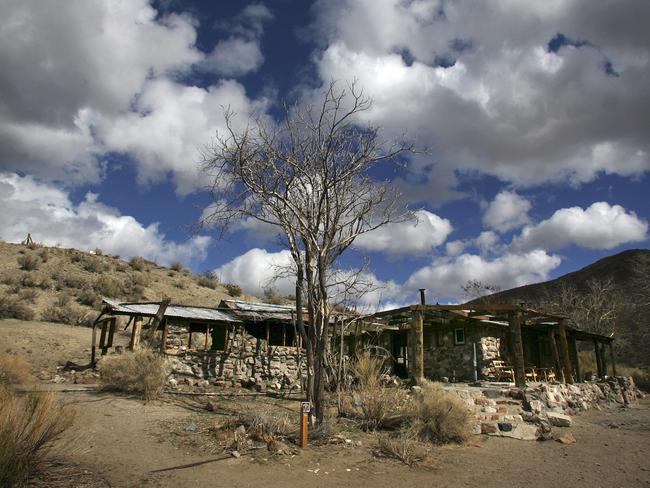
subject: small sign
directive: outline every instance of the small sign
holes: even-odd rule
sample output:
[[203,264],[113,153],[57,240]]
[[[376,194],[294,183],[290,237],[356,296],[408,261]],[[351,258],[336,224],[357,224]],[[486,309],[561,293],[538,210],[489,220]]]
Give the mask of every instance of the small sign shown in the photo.
[[304,413],[310,413],[310,403],[308,402],[301,402],[301,412]]

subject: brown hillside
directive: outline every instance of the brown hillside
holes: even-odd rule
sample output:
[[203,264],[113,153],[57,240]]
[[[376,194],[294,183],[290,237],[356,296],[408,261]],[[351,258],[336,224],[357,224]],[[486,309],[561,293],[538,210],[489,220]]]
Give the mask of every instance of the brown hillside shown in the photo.
[[157,301],[168,295],[174,303],[207,306],[217,306],[220,300],[231,297],[228,290],[236,294],[236,287],[221,284],[213,278],[194,275],[178,263],[170,268],[163,267],[142,258],[134,258],[127,262],[117,256],[104,256],[99,249],[94,253],[87,253],[73,249],[12,244],[0,241],[0,318],[32,319],[73,324],[85,324],[95,318],[102,296],[128,301]]

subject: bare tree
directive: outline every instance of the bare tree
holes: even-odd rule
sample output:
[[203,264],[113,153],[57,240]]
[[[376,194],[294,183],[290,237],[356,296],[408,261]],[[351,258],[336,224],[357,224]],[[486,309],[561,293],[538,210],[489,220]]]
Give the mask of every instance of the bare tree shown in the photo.
[[[285,106],[283,120],[277,124],[262,117],[253,117],[245,128],[236,131],[233,112],[227,111],[225,117],[227,130],[225,134],[218,134],[214,143],[205,153],[204,169],[212,179],[213,206],[204,223],[223,227],[242,218],[250,218],[278,227],[295,264],[297,325],[306,347],[307,379],[307,397],[314,403],[317,421],[322,421],[327,345],[329,341],[331,308],[329,290],[335,261],[352,245],[356,237],[390,223],[410,218],[410,214],[400,209],[398,193],[393,185],[373,179],[368,172],[379,163],[391,161],[412,148],[402,141],[385,145],[377,127],[360,128],[354,119],[371,108],[371,102],[353,83],[344,90],[332,81],[325,91],[321,104]],[[303,321],[303,299],[308,313],[308,328]]]
[[501,291],[501,287],[495,284],[484,282],[480,280],[470,279],[463,285],[461,287],[464,296],[467,301],[476,300],[480,299],[481,303],[487,303],[489,295],[497,293]]

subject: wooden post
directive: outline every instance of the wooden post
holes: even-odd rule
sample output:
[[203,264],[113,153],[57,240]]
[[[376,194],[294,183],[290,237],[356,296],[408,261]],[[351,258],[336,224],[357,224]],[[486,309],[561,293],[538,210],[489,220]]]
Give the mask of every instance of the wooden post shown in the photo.
[[555,326],[549,326],[548,333],[552,356],[553,356],[554,365],[556,376],[557,381],[563,381],[564,379],[563,373],[559,357],[555,335]]
[[308,447],[308,432],[310,409],[310,402],[301,402],[300,431],[300,446],[304,449]]
[[114,317],[110,319],[109,323],[109,327],[107,343],[105,347],[109,348],[113,346],[114,335],[116,327],[116,317]]
[[597,375],[598,379],[600,379],[604,377],[602,360],[599,348],[599,344],[597,340],[595,339],[593,340],[594,346],[596,359],[597,369]]
[[142,328],[142,324],[143,320],[142,316],[135,316],[134,319],[133,326],[130,343],[128,348],[133,351],[138,350],[140,345],[140,340]]
[[577,348],[577,342],[575,336],[571,335],[569,338],[569,343],[570,351],[574,365],[575,375],[575,382],[582,382],[582,375],[580,365],[579,356]]
[[101,348],[101,356],[106,355],[107,351],[106,346],[106,339],[108,324],[108,320],[104,320],[103,322],[102,320],[102,328],[100,336],[99,345],[100,350]]
[[170,298],[164,298],[160,303],[158,310],[152,321],[148,335],[148,341],[150,345],[153,342],[158,328],[161,322],[164,317],[165,312],[170,302]]
[[285,346],[286,346],[286,323],[283,322],[282,325],[282,345]]
[[603,342],[599,343],[599,348],[603,373],[604,377],[608,375],[608,373],[607,363],[605,350],[606,345]]
[[210,325],[206,324],[205,329],[205,338],[204,347],[204,351],[207,351],[208,349],[209,337],[209,326]]
[[192,345],[192,334],[191,323],[188,327],[189,331],[188,348],[188,350],[191,349]]
[[412,316],[411,333],[413,358],[412,359],[412,378],[416,385],[421,385],[424,381],[424,352],[423,341],[423,313],[419,311],[413,311]]
[[526,387],[525,366],[521,328],[521,311],[516,311],[509,314],[509,324],[510,334],[512,338],[513,354],[514,363],[513,365],[515,376],[515,385],[521,388]]
[[615,355],[612,341],[610,341],[608,345],[609,349],[612,366],[612,373],[615,378],[617,375],[616,364],[615,359]]
[[566,384],[572,384],[574,383],[571,364],[570,360],[568,343],[567,339],[565,319],[560,319],[559,324],[560,340],[561,346],[563,367],[565,380]]
[[168,335],[168,322],[166,318],[163,318],[163,328],[161,344],[160,348],[160,352],[164,354],[166,350],[166,346]]

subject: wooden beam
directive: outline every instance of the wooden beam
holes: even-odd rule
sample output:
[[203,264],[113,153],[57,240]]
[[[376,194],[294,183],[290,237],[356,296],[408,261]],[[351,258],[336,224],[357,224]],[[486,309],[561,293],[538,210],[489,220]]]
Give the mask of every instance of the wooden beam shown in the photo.
[[209,337],[209,326],[210,325],[206,324],[205,329],[205,336],[204,347],[204,351],[207,351],[208,349]]
[[513,365],[515,376],[515,386],[522,388],[526,386],[525,375],[525,365],[523,349],[523,344],[521,330],[521,323],[522,315],[520,311],[517,311],[509,313],[509,329],[512,340],[513,354]]
[[609,349],[612,366],[612,373],[615,378],[617,375],[616,365],[615,356],[614,350],[612,341],[611,343],[610,341],[608,345]]
[[413,380],[417,385],[421,385],[424,381],[424,357],[423,324],[423,313],[417,311],[412,314],[411,338],[412,346],[412,362],[411,360],[412,370],[411,374]]
[[564,319],[559,321],[560,344],[563,367],[565,383],[570,384],[574,383],[571,364],[568,344],[566,330],[566,322]]
[[599,347],[599,342],[595,339],[593,340],[594,346],[596,359],[597,369],[597,376],[599,379],[604,377],[602,360]]
[[161,353],[165,353],[166,349],[166,345],[168,336],[168,322],[166,318],[163,318],[163,327],[162,338],[160,347],[160,351]]
[[118,318],[114,317],[110,319],[109,323],[109,327],[107,343],[105,347],[109,348],[113,346],[114,335],[116,327],[116,321],[117,319]]
[[191,325],[189,328],[189,336],[188,345],[188,349],[191,349],[192,345],[192,334]]
[[156,313],[150,326],[150,329],[148,335],[148,341],[150,345],[151,345],[155,337],[158,328],[161,322],[164,317],[165,312],[170,302],[170,299],[166,297],[160,302],[158,310]]
[[574,335],[569,335],[569,345],[571,357],[574,366],[575,374],[575,378],[574,378],[576,382],[583,382],[582,374],[580,366],[579,356],[577,348],[577,343],[576,339]]
[[132,352],[138,350],[140,346],[140,341],[142,328],[143,318],[142,316],[135,316],[134,319],[131,337],[129,345],[129,348]]
[[599,342],[599,348],[601,359],[603,373],[604,377],[608,375],[607,360],[605,352],[605,344],[601,342]]
[[101,354],[102,356],[106,354],[107,352],[105,344],[106,344],[106,339],[108,324],[108,320],[104,320],[103,322],[102,320],[102,327],[99,342],[99,347],[101,350]]
[[556,378],[559,382],[564,380],[563,372],[559,356],[556,339],[555,328],[554,326],[550,326],[548,329],[549,342],[554,363],[554,366],[556,374]]

